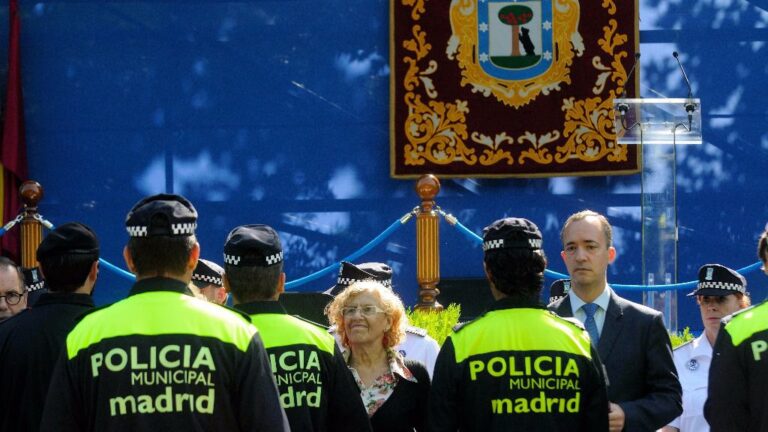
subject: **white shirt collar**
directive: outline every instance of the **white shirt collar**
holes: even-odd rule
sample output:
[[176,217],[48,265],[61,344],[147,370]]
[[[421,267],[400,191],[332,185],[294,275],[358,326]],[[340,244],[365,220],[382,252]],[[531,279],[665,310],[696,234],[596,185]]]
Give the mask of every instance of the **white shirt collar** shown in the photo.
[[[596,304],[606,313],[610,300],[611,290],[607,284],[603,291],[592,303]],[[576,312],[586,303],[579,297],[572,288],[569,293],[571,304],[572,312],[573,316],[576,316]]]
[[706,332],[702,332],[702,334],[691,342],[692,346],[691,354],[690,358],[697,357],[712,357],[713,349],[706,336]]

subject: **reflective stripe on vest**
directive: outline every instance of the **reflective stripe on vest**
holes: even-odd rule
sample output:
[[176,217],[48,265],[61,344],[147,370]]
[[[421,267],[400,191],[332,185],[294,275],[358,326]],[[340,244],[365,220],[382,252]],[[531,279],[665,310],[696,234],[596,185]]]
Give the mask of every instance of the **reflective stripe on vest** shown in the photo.
[[246,351],[256,331],[255,327],[247,322],[243,317],[223,307],[200,300],[185,294],[168,291],[158,291],[133,295],[115,304],[87,315],[70,333],[67,338],[67,353],[70,360],[80,351],[109,338],[134,335],[155,336],[169,334],[180,334],[210,337],[235,346],[241,351]]

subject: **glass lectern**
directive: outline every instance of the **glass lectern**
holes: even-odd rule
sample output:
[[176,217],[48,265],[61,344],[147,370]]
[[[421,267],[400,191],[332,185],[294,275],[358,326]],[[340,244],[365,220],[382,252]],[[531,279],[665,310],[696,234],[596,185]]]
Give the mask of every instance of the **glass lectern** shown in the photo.
[[[676,206],[676,175],[677,145],[702,144],[700,99],[687,98],[616,98],[614,102],[614,123],[618,144],[640,145],[642,157],[641,190],[642,252],[642,265],[643,283],[647,285],[663,285],[677,282],[677,248],[678,230]],[[661,291],[646,291],[643,295],[643,304],[663,312],[667,327],[670,331],[677,331],[677,293],[673,290]]]

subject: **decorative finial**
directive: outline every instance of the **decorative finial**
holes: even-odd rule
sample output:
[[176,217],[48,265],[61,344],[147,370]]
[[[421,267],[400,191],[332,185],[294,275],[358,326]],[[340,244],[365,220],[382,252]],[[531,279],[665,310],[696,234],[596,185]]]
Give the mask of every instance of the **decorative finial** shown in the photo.
[[30,208],[36,208],[38,204],[43,197],[44,193],[42,186],[37,182],[33,180],[28,180],[23,182],[19,189],[19,193],[23,202],[25,207]]
[[434,204],[435,198],[440,190],[440,181],[433,174],[425,174],[418,179],[420,180],[416,182],[416,192],[421,199],[423,205],[429,204],[430,208]]

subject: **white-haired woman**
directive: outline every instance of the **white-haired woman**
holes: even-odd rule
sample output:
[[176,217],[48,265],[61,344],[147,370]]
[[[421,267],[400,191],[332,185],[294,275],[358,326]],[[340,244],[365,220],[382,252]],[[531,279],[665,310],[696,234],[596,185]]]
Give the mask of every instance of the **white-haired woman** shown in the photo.
[[347,363],[361,391],[361,396],[368,413],[374,431],[426,431],[427,400],[430,386],[429,375],[421,363],[406,360],[394,349],[404,337],[404,330],[407,321],[403,304],[397,295],[380,283],[373,281],[356,282],[340,293],[328,307],[328,318],[336,326],[344,348]]

